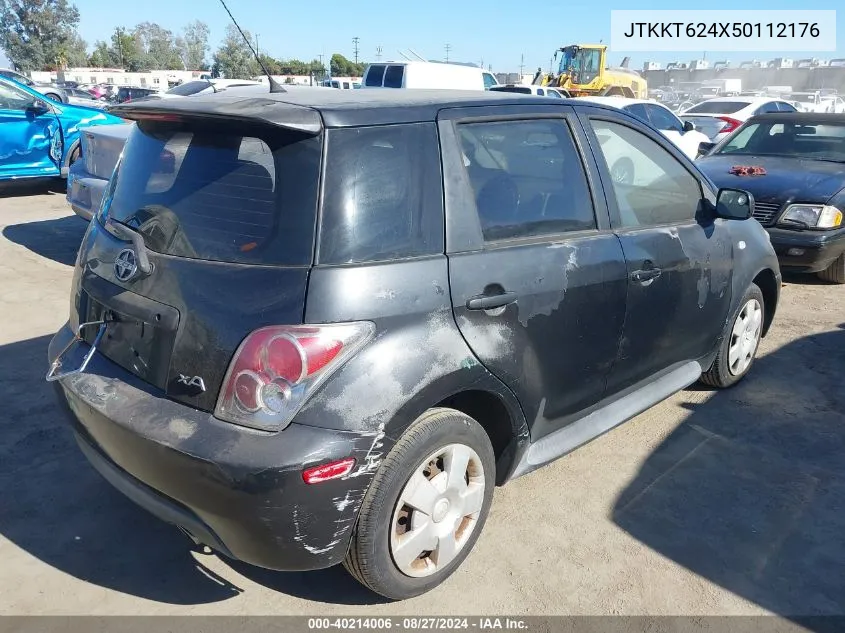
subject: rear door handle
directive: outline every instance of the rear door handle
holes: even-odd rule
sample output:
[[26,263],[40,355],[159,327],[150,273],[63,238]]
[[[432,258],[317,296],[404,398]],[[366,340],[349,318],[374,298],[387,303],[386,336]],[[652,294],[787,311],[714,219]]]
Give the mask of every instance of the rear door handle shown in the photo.
[[516,292],[505,292],[500,294],[490,295],[479,295],[469,298],[466,303],[466,307],[470,310],[489,310],[504,306],[514,302],[517,298]]
[[662,275],[662,270],[658,268],[649,268],[647,269],[633,271],[630,276],[632,280],[643,285],[648,285]]

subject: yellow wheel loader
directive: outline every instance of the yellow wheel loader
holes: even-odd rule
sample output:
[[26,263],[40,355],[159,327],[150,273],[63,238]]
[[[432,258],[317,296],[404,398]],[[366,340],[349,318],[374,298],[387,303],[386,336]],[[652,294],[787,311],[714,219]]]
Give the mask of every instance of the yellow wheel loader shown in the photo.
[[567,90],[573,96],[621,96],[633,98],[647,98],[647,80],[638,73],[626,67],[628,58],[623,61],[623,66],[618,68],[606,68],[607,46],[601,45],[584,44],[563,47],[555,52],[554,62],[560,58],[557,74],[543,73],[542,69],[538,69],[533,81],[534,85],[558,87]]

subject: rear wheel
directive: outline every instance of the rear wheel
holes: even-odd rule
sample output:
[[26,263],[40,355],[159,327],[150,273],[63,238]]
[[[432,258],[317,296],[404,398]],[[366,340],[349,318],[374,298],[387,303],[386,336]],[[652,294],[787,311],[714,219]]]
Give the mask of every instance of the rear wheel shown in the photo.
[[827,281],[839,284],[845,284],[845,253],[843,253],[826,269],[817,273],[818,277],[825,281]]
[[81,155],[81,150],[79,146],[76,146],[72,151],[69,157],[68,162],[69,167],[75,163],[79,159]]
[[490,440],[483,428],[473,419],[453,409],[432,409],[425,414],[400,438],[379,469],[364,499],[344,565],[355,578],[372,590],[390,599],[404,599],[421,594],[437,586],[453,573],[470,552],[482,529],[490,507],[495,481],[495,460]]
[[756,356],[762,334],[764,315],[764,302],[762,292],[756,284],[751,284],[737,309],[729,320],[723,333],[718,353],[710,369],[702,375],[701,381],[708,385],[721,388],[728,387],[738,382],[748,373]]

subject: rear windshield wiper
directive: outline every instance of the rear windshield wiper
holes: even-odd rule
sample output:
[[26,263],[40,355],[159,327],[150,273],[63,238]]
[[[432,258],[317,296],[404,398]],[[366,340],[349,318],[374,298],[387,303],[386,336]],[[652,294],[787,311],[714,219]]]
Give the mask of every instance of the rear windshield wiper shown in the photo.
[[135,248],[139,270],[145,275],[149,275],[152,270],[152,268],[142,234],[128,226],[117,221],[110,217],[106,221],[107,227],[118,237],[124,240],[131,241]]

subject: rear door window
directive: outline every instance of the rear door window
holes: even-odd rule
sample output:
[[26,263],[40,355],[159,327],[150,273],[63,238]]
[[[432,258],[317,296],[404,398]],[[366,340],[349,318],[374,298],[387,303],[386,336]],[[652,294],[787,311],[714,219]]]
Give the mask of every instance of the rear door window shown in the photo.
[[682,132],[683,126],[676,116],[662,106],[654,105],[647,105],[646,108],[651,122],[654,127],[660,130]]
[[364,83],[365,86],[372,87],[381,87],[383,83],[386,67],[385,65],[380,65],[376,64],[369,67]]
[[370,262],[443,253],[444,226],[438,140],[434,122],[400,125],[334,129],[328,131],[325,179],[318,259],[320,264],[340,264],[354,262]]
[[643,121],[649,122],[648,114],[645,108],[644,104],[633,104],[623,108],[629,113]]
[[472,186],[484,239],[488,242],[592,229],[596,228],[594,208],[584,167],[567,122],[556,119],[472,123],[461,124],[458,128],[467,172]]
[[235,133],[223,131],[219,126],[193,126],[186,124],[140,122],[127,141],[113,185],[113,194],[104,207],[110,217],[139,231],[143,236],[147,247],[162,254],[199,259],[267,265],[309,265],[312,258],[321,151],[321,139],[264,128]]
[[392,65],[387,67],[384,76],[384,81],[383,86],[389,88],[402,88],[405,68],[403,65]]
[[751,105],[748,101],[721,101],[711,100],[692,106],[684,112],[692,114],[694,113],[711,114],[730,114],[735,113]]

